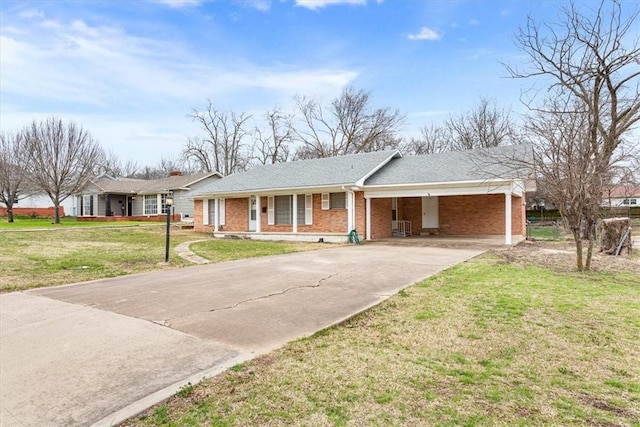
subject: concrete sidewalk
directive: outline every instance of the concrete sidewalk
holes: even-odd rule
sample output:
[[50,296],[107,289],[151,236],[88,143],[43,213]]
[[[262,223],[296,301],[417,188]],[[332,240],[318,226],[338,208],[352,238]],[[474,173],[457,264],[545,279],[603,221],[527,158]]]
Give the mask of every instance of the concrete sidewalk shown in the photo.
[[85,283],[0,295],[0,425],[112,425],[171,395],[183,385],[220,372],[228,367],[339,322],[378,303],[407,285],[481,253],[481,249],[454,249],[388,246],[368,244],[272,257],[259,258],[128,276]]

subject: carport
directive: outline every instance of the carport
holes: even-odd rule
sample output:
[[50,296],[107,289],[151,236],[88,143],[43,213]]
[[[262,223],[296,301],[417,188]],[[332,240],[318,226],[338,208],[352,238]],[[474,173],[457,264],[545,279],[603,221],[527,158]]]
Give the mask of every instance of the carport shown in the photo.
[[498,162],[482,165],[458,153],[447,153],[447,155],[416,156],[393,159],[385,168],[368,179],[364,186],[364,196],[366,203],[366,236],[367,240],[391,237],[428,236],[458,236],[501,237],[505,245],[510,245],[526,236],[526,219],[525,192],[535,188],[532,181],[525,180],[526,172],[509,168]]

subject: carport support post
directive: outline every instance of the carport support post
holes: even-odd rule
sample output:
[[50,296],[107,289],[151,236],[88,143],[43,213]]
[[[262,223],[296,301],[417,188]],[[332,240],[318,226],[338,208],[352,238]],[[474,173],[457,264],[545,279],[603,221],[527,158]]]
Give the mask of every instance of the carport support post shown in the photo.
[[214,198],[214,232],[218,232],[219,230],[219,200],[218,198]]
[[371,199],[366,197],[366,240],[371,240]]
[[261,197],[260,195],[256,195],[256,227],[255,232],[260,233],[261,231],[261,206],[260,201]]
[[298,231],[297,227],[298,223],[297,216],[297,194],[294,193],[292,196],[292,231],[293,233],[297,233]]
[[505,194],[505,245],[512,245],[512,231],[511,233],[512,225],[512,220],[511,222],[512,214],[512,201],[511,192],[507,191]]

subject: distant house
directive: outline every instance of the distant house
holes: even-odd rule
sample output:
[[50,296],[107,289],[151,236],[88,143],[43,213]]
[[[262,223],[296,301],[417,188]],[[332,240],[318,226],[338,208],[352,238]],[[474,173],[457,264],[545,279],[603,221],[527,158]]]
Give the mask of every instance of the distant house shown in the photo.
[[79,220],[106,219],[119,220],[163,220],[166,216],[166,196],[172,194],[174,201],[173,212],[177,219],[192,219],[194,214],[193,203],[189,197],[189,193],[200,189],[223,177],[217,172],[204,173],[193,175],[183,175],[178,172],[173,172],[170,176],[165,178],[148,180],[128,178],[117,178],[104,175],[91,180],[74,199],[77,206],[77,216]]
[[397,236],[444,235],[504,236],[505,245],[520,240],[525,236],[525,191],[531,191],[530,170],[498,159],[518,157],[520,161],[532,158],[531,147],[513,146],[480,151],[453,152],[419,156],[402,157],[398,151],[376,152],[259,166],[248,171],[227,176],[193,192],[196,230],[213,232],[215,236],[236,235],[257,239],[346,241],[348,233],[354,229],[368,240]]
[[[53,217],[55,214],[55,208],[49,196],[41,194],[33,194],[19,199],[13,206],[13,211],[14,215],[20,215],[36,217]],[[68,197],[60,203],[60,216],[75,216],[77,209],[75,197]],[[6,207],[0,203],[0,216],[6,215]]]
[[640,185],[620,185],[612,187],[606,191],[603,197],[602,205],[608,207],[640,207]]

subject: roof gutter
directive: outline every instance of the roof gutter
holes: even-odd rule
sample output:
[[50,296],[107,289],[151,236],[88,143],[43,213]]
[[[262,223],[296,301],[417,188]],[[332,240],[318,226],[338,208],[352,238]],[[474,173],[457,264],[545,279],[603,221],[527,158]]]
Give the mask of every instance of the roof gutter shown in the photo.
[[245,190],[229,192],[214,192],[203,194],[198,194],[188,198],[190,200],[194,200],[217,197],[219,198],[228,197],[241,197],[253,195],[282,195],[295,193],[324,192],[321,190],[339,190],[344,189],[347,187],[352,187],[354,191],[363,190],[354,183],[343,183],[341,184],[336,184],[320,186],[293,187],[273,189],[275,188]]

